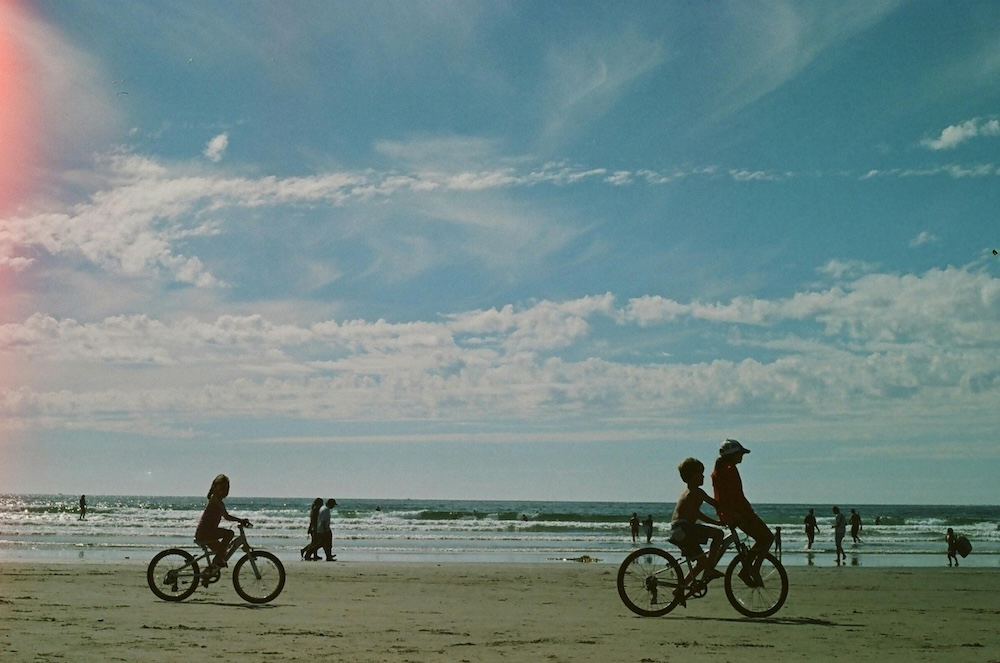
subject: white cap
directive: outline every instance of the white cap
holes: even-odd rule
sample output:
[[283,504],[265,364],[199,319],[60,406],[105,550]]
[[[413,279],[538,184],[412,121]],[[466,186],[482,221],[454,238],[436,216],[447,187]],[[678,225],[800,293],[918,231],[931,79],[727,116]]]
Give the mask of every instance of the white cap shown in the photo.
[[720,447],[719,452],[720,456],[727,456],[739,453],[745,454],[750,452],[750,450],[744,447],[741,443],[734,439],[726,439]]

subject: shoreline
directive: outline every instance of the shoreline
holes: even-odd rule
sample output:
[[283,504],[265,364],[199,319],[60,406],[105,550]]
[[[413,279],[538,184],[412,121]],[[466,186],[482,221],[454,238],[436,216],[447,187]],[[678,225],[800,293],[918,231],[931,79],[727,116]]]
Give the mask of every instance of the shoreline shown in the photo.
[[[512,553],[502,552],[463,553],[457,552],[370,552],[335,547],[334,551],[342,562],[389,564],[400,563],[433,564],[520,564],[549,566],[575,562],[574,558],[588,556],[595,566],[616,566],[630,553],[642,547],[661,547],[677,557],[677,552],[673,544],[659,545],[655,541],[649,546],[637,546],[614,551],[583,551],[556,555],[551,552]],[[0,565],[10,563],[65,564],[146,564],[158,551],[171,547],[179,547],[194,552],[195,548],[179,541],[175,546],[166,541],[160,548],[139,547],[129,548],[82,545],[45,548],[25,547],[0,547]],[[885,553],[847,548],[848,560],[841,566],[868,568],[927,568],[948,567],[945,549],[938,553]],[[833,550],[816,549],[811,553],[802,550],[784,551],[781,560],[786,568],[836,568]],[[960,558],[961,567],[989,569],[1000,569],[1000,554],[973,551],[967,558]],[[303,563],[297,551],[258,546],[275,554],[288,566]],[[729,561],[724,557],[723,565]]]
[[69,564],[2,562],[0,570],[0,660],[14,662],[59,659],[78,661],[137,660],[158,662],[228,660],[306,661],[324,657],[354,661],[589,661],[644,660],[658,662],[697,655],[773,663],[782,661],[878,658],[884,661],[997,660],[1000,656],[1000,638],[993,621],[1000,612],[1000,570],[964,568],[922,572],[901,568],[789,568],[791,587],[787,603],[774,618],[746,620],[729,605],[721,585],[662,618],[640,618],[629,612],[617,596],[614,568],[597,564],[345,563],[288,565],[285,591],[272,603],[255,607],[240,600],[227,577],[179,604],[157,600],[147,588],[143,569],[131,563]]

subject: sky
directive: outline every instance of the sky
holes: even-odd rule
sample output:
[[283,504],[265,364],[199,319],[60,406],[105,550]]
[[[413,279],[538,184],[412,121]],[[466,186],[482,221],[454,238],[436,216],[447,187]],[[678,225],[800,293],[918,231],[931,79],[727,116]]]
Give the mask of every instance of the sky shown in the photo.
[[201,495],[220,471],[231,476],[233,496],[673,501],[682,488],[675,466],[689,455],[711,464],[723,439],[736,438],[752,451],[741,467],[747,496],[754,502],[1000,504],[1000,257],[1000,31],[1000,2],[598,2],[408,1],[348,2],[0,0],[0,493]]

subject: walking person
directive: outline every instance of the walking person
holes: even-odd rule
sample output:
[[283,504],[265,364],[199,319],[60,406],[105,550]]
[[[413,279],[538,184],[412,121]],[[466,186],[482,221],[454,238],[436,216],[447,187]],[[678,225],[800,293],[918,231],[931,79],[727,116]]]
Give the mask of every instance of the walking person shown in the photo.
[[859,544],[861,541],[859,534],[863,528],[861,518],[855,509],[851,509],[851,515],[849,519],[849,523],[851,528],[851,535],[854,544]]
[[649,514],[642,524],[645,532],[646,540],[647,544],[651,542],[653,531],[653,519],[651,514]]
[[843,549],[843,540],[846,534],[847,520],[838,507],[834,506],[832,510],[834,515],[835,521],[832,527],[835,533],[836,561],[837,565],[841,565],[841,557],[846,563],[846,554]]
[[807,515],[804,520],[805,532],[807,539],[807,549],[811,550],[815,536],[818,530],[818,526],[816,518],[814,514],[814,509],[810,508]]
[[85,495],[81,495],[79,503],[79,520],[85,520],[86,512],[87,508],[86,497]]
[[632,516],[629,522],[632,540],[632,544],[636,544],[639,533],[640,524],[640,520],[636,512],[633,512]]
[[948,564],[950,568],[954,559],[954,566],[959,566],[958,555],[958,548],[957,537],[952,528],[947,528],[946,536],[945,538],[947,547]]
[[310,509],[309,524],[307,532],[310,537],[310,542],[300,550],[300,555],[303,560],[310,561],[315,561],[319,559],[317,552],[322,545],[317,528],[317,523],[319,511],[323,504],[322,498],[317,497],[313,502]]
[[[317,527],[321,543],[321,546],[325,553],[326,561],[336,561],[336,555],[332,554],[331,509],[337,506],[336,500],[331,498],[320,508],[317,520]],[[319,559],[317,555],[316,559]]]

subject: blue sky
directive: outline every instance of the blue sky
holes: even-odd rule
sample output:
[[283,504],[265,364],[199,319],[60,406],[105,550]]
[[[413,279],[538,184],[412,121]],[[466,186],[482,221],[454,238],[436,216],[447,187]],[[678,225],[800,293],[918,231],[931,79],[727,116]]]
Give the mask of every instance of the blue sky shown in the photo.
[[0,135],[26,137],[0,167],[0,492],[201,494],[218,471],[231,475],[234,495],[672,501],[680,491],[675,465],[689,454],[710,462],[723,438],[736,437],[753,450],[742,470],[753,501],[824,503],[999,503],[1000,272],[997,210],[1000,199],[1000,4],[989,2],[293,2],[3,2],[0,6],[0,82],[9,100]]

